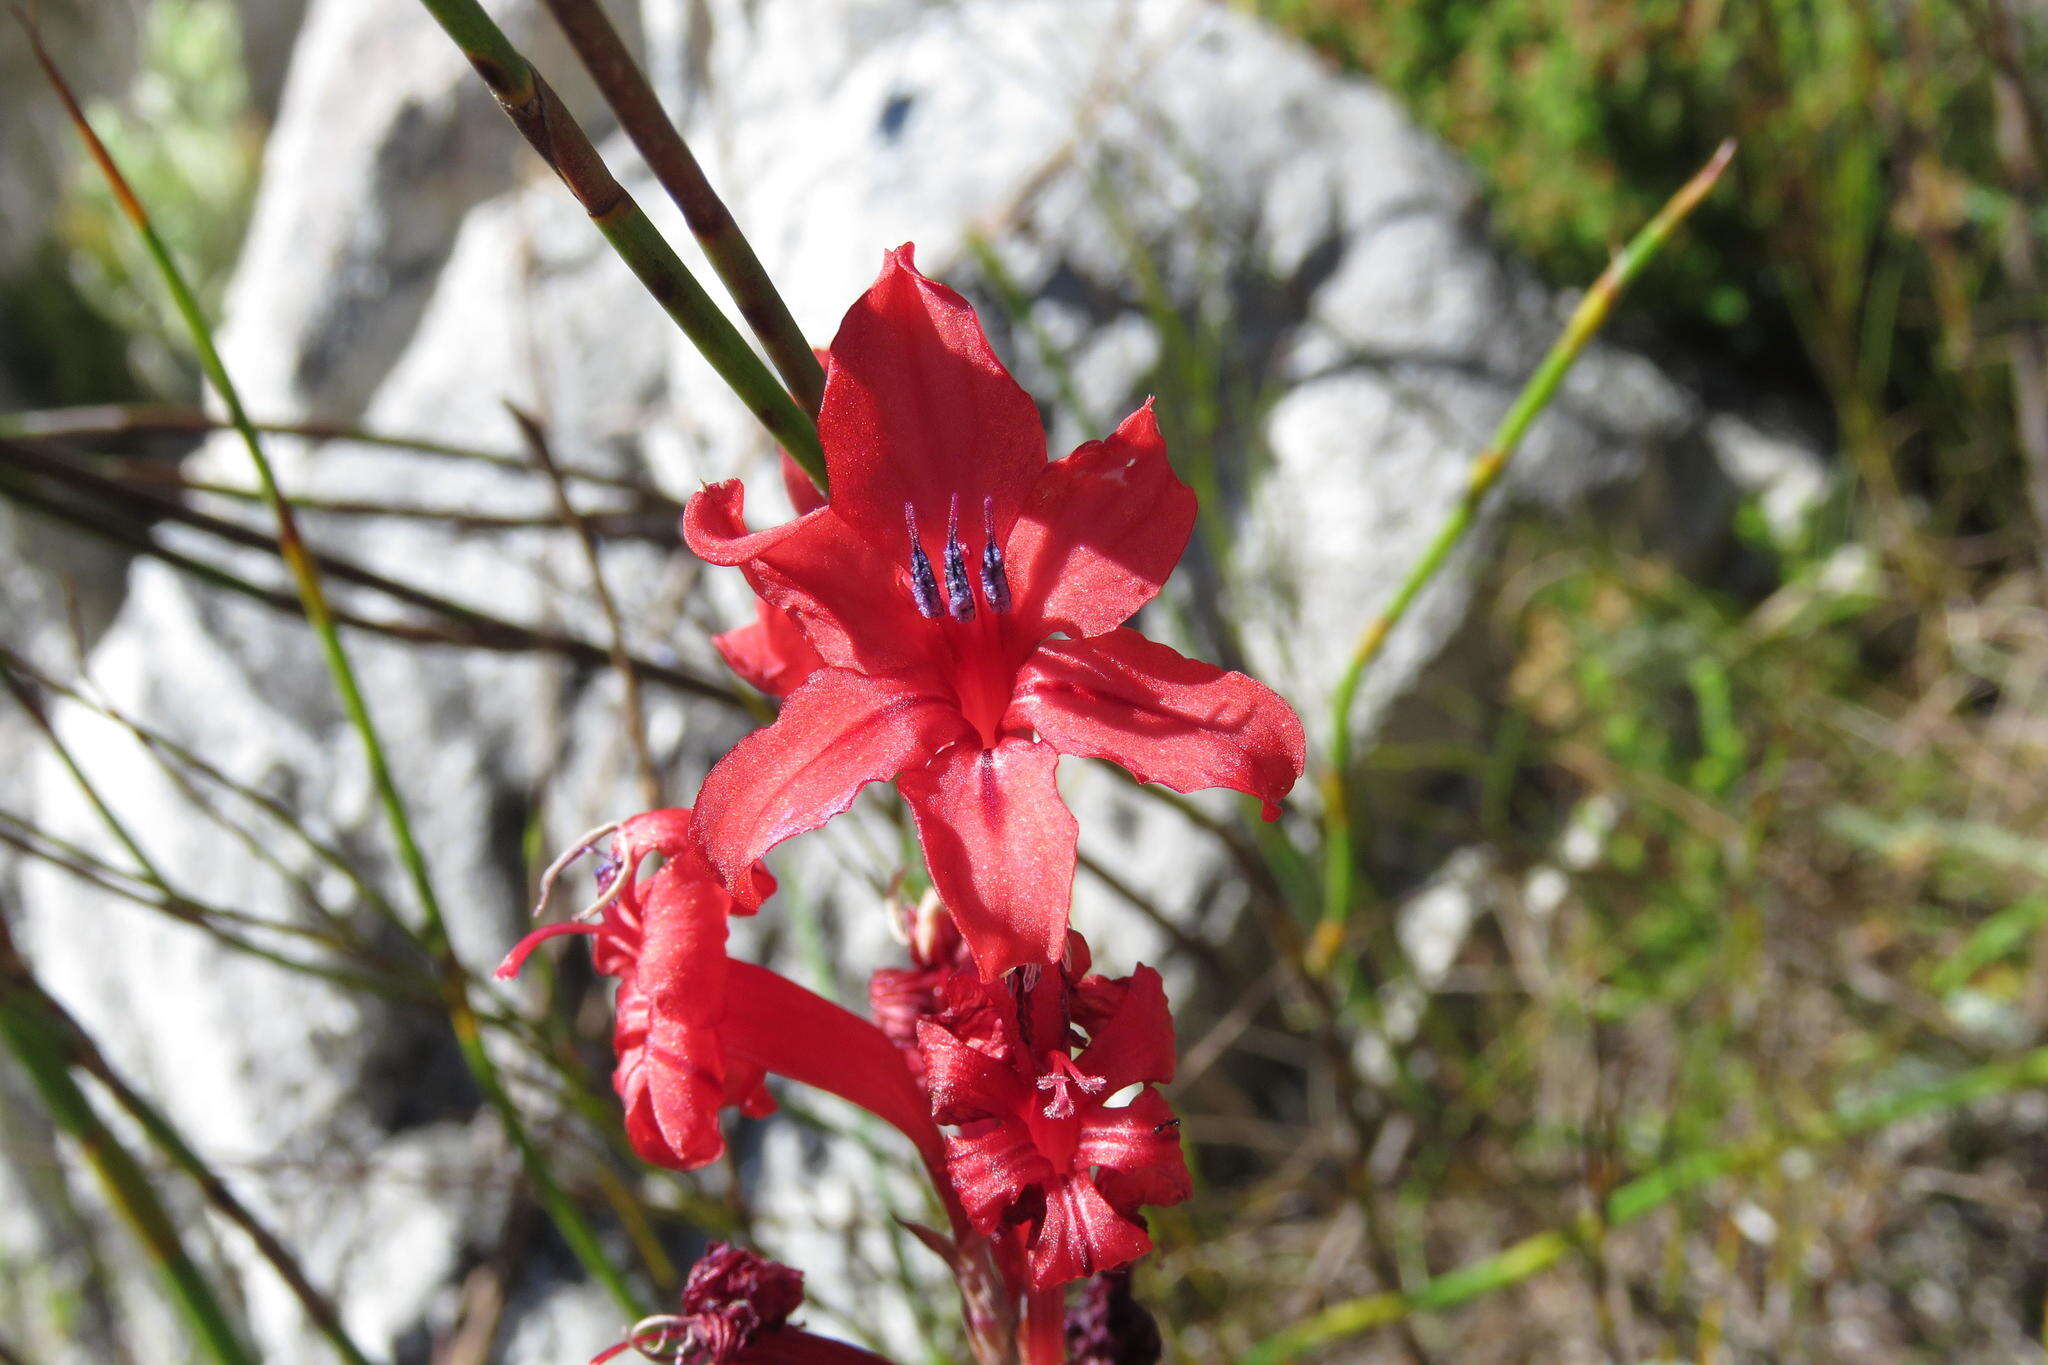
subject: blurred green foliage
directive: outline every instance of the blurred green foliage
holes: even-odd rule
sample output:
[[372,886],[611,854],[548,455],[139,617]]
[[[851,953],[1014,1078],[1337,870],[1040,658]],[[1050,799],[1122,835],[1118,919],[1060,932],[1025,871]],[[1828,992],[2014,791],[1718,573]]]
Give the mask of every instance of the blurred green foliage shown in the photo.
[[[1742,141],[1729,189],[1709,200],[1638,293],[1632,313],[1656,319],[1656,333],[1697,355],[1713,354],[1716,371],[1747,390],[1821,401],[1875,497],[1894,498],[1893,483],[1929,499],[1937,531],[2007,525],[2020,472],[2007,413],[2005,336],[2015,317],[2000,259],[2000,236],[2031,197],[2027,173],[2000,144],[1993,93],[1995,0],[1911,0],[1896,5],[1778,0],[1449,0],[1260,0],[1259,10],[1390,86],[1419,118],[1475,162],[1502,233],[1560,285],[1591,280],[1613,250],[1726,135]],[[2026,69],[2048,69],[2038,31],[2013,56]]]
[[[95,102],[87,115],[145,204],[209,314],[216,316],[248,217],[261,158],[263,130],[253,115],[242,61],[240,23],[232,0],[193,0],[149,7],[144,21],[140,74],[119,98]],[[159,287],[154,269],[101,176],[81,157],[61,211],[59,231],[71,284],[84,305],[128,338],[126,359],[148,388],[161,395],[190,393],[198,374],[186,329]]]

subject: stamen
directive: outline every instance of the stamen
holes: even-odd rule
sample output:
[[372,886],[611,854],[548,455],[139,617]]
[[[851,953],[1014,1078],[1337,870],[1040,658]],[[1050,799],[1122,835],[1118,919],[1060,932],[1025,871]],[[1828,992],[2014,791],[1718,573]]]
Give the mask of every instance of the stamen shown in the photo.
[[949,612],[955,620],[961,622],[971,621],[975,615],[974,598],[966,567],[964,548],[958,539],[958,496],[956,492],[949,506],[948,534],[944,552],[944,561]]
[[981,580],[984,597],[992,611],[998,614],[1008,614],[1012,605],[1002,552],[997,543],[994,520],[992,496],[984,498],[983,513],[984,543],[981,560]]
[[[532,913],[536,918],[544,911],[556,880],[573,863],[602,839],[617,830],[623,821],[612,821],[585,832],[542,873],[537,900]],[[609,855],[601,855],[600,864],[612,860]],[[605,880],[600,872],[600,884]]]
[[914,505],[906,501],[904,508],[905,521],[910,545],[910,560],[913,600],[920,614],[927,619],[937,619],[940,614],[937,585],[931,564],[921,544]]

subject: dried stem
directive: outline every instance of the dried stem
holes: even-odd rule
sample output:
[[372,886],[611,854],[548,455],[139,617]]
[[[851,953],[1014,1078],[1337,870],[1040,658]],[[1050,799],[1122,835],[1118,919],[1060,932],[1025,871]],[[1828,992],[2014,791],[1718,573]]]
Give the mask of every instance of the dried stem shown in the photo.
[[592,590],[608,626],[611,663],[621,682],[623,719],[638,771],[641,801],[650,809],[660,804],[660,781],[647,738],[644,710],[637,671],[626,643],[624,623],[605,581],[597,542],[588,525],[576,511],[542,428],[532,417],[515,407],[509,409],[520,428],[535,462],[546,476],[561,523],[571,531],[580,546],[590,574]]
[[[401,603],[434,613],[452,626],[432,635],[381,625],[329,608],[332,620],[411,638],[509,652],[553,652],[586,664],[603,665],[611,661],[606,650],[581,639],[511,622],[483,611],[368,570],[338,556],[303,550],[321,575],[382,593]],[[81,512],[86,529],[133,544],[136,535],[151,552],[180,565],[197,563],[169,551],[159,551],[147,537],[148,517],[134,516],[133,536],[117,537],[112,529],[91,522],[104,513],[104,504],[137,503],[154,515],[200,529],[230,543],[254,549],[277,550],[280,543],[237,523],[195,510],[176,498],[119,483],[16,442],[0,438],[0,466],[12,465],[93,495],[95,502],[90,515]],[[691,693],[731,705],[743,705],[735,690],[678,668],[635,659],[637,671]],[[62,516],[49,500],[35,496],[11,481],[0,483],[0,493]],[[290,597],[256,589],[265,600],[290,604]]]

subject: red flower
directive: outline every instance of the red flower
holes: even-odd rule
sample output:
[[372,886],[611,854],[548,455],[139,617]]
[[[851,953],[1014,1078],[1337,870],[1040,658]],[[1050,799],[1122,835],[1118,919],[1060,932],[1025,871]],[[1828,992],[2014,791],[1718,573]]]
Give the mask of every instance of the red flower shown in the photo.
[[789,694],[778,722],[741,742],[708,776],[697,805],[706,856],[744,900],[747,868],[771,847],[840,813],[867,782],[895,779],[915,818],[934,882],[987,976],[1061,955],[1075,859],[1076,827],[1054,784],[1059,754],[1104,758],[1183,792],[1221,785],[1260,796],[1270,817],[1304,767],[1302,726],[1283,700],[1248,677],[1191,660],[1122,626],[1159,589],[1180,557],[1195,521],[1195,496],[1172,472],[1149,402],[1109,436],[1048,464],[1038,409],[996,358],[967,302],[916,272],[908,246],[889,255],[878,281],[848,313],[829,352],[820,431],[831,481],[831,501],[767,532],[747,532],[739,482],[717,483],[692,497],[683,520],[688,545],[709,562],[742,567],[762,600],[787,613],[823,663]]
[[[1028,993],[1021,1011],[1012,1002],[999,1037],[988,1036],[984,1011],[963,1029],[944,1017],[918,1025],[935,1119],[960,1130],[946,1139],[947,1168],[969,1221],[986,1236],[1008,1223],[1024,1226],[1030,1286],[1036,1292],[1128,1263],[1150,1250],[1151,1242],[1136,1212],[1141,1204],[1169,1205],[1188,1197],[1190,1184],[1171,1107],[1150,1083],[1171,1080],[1174,1064],[1172,1029],[1159,975],[1142,965],[1128,979],[1083,978],[1070,993],[1055,968],[1048,982]],[[1072,1057],[1066,1010],[1090,1035],[1085,1049]],[[1110,1105],[1127,1087],[1143,1085],[1121,1108]],[[1001,997],[1003,988],[975,985],[987,997]]]
[[803,1273],[724,1242],[714,1241],[693,1266],[682,1293],[680,1314],[651,1317],[636,1325],[627,1339],[601,1352],[588,1365],[600,1365],[634,1349],[648,1359],[688,1361],[701,1365],[859,1365],[864,1362],[887,1364],[885,1358],[852,1345],[813,1335],[787,1323],[803,1301]]
[[[865,1108],[906,1132],[936,1171],[942,1152],[922,1094],[895,1048],[877,1027],[772,972],[726,955],[727,915],[747,910],[726,891],[696,848],[689,809],[638,814],[617,826],[613,864],[600,866],[602,920],[550,925],[523,938],[497,970],[501,979],[515,975],[537,943],[564,933],[593,934],[593,960],[599,971],[621,980],[614,1008],[615,1087],[625,1107],[625,1126],[636,1153],[652,1164],[692,1170],[716,1159],[725,1149],[718,1113],[729,1106],[755,1118],[774,1110],[763,1080],[771,1072],[829,1091]],[[774,891],[773,879],[756,863],[747,873],[753,905]],[[607,832],[599,830],[556,864],[549,877]],[[652,853],[665,859],[657,871],[643,879],[638,866]]]

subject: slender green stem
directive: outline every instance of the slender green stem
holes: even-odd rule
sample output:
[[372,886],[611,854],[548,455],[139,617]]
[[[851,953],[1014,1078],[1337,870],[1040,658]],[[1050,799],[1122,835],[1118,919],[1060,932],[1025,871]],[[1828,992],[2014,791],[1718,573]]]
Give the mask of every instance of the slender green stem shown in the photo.
[[1311,1349],[1422,1313],[1447,1310],[1524,1280],[1564,1259],[1572,1251],[1596,1246],[1611,1228],[1635,1221],[1683,1193],[1721,1177],[1758,1169],[1791,1150],[1837,1144],[1925,1114],[1953,1111],[1981,1099],[2048,1084],[2048,1046],[1858,1105],[1849,1103],[1795,1131],[1761,1137],[1691,1154],[1614,1189],[1599,1213],[1589,1213],[1572,1224],[1525,1238],[1494,1256],[1430,1279],[1410,1291],[1378,1293],[1343,1302],[1263,1341],[1244,1357],[1244,1365],[1275,1365],[1294,1360]]
[[64,1031],[39,1003],[40,993],[6,931],[4,918],[0,918],[0,1037],[26,1073],[58,1129],[75,1142],[107,1192],[112,1205],[148,1254],[173,1302],[206,1359],[225,1365],[255,1365],[256,1357],[243,1345],[228,1313],[185,1246],[177,1225],[158,1197],[145,1170],[103,1122],[70,1073],[71,1052]]
[[821,405],[824,382],[823,370],[787,306],[732,215],[716,191],[597,0],[545,0],[623,128],[683,216],[739,310],[798,403],[815,419]]
[[466,56],[517,129],[578,200],[607,241],[781,447],[823,488],[827,477],[814,420],[800,408],[711,299],[628,192],[614,178],[579,125],[538,71],[526,60],[476,0],[420,0]]
[[243,441],[277,522],[277,548],[293,579],[344,708],[363,745],[372,780],[404,868],[419,902],[423,921],[412,933],[439,966],[438,986],[458,1044],[471,1071],[516,1148],[544,1206],[580,1261],[629,1311],[635,1306],[633,1295],[577,1206],[566,1197],[523,1125],[482,1042],[467,975],[455,955],[424,858],[351,663],[341,641],[317,567],[215,345],[202,310],[146,212],[86,118],[25,13],[16,10],[37,59],[123,211],[138,232],[191,334],[203,369],[219,395]]
[[166,1116],[137,1091],[112,1067],[90,1036],[60,1004],[38,988],[38,1002],[53,1023],[67,1035],[72,1065],[92,1076],[134,1120],[159,1150],[190,1177],[207,1200],[224,1218],[240,1228],[298,1300],[310,1320],[348,1365],[369,1365],[368,1359],[349,1335],[331,1300],[317,1288],[284,1243],[246,1206],[186,1140]]
[[1475,523],[1484,500],[1499,481],[1528,429],[1551,402],[1567,373],[1608,318],[1621,295],[1720,179],[1734,155],[1735,143],[1729,139],[1622,250],[1590,288],[1469,469],[1463,494],[1447,519],[1386,606],[1363,630],[1331,701],[1329,749],[1322,778],[1325,828],[1322,918],[1308,951],[1311,971],[1326,972],[1338,954],[1352,907],[1355,871],[1347,776],[1352,752],[1352,714],[1361,681],[1395,627]]

